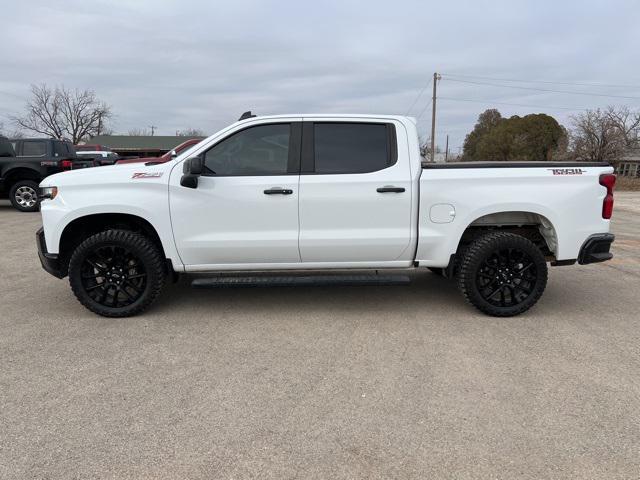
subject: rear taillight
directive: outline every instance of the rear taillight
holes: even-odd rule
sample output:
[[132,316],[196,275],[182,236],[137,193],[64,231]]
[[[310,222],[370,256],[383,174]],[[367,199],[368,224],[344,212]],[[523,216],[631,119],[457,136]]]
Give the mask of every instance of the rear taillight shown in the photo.
[[612,216],[614,201],[613,193],[616,180],[616,176],[613,174],[602,174],[599,179],[599,184],[607,188],[607,193],[603,201],[602,217],[605,219],[610,219]]
[[61,160],[59,166],[63,169],[72,169],[73,167],[73,161],[69,160]]

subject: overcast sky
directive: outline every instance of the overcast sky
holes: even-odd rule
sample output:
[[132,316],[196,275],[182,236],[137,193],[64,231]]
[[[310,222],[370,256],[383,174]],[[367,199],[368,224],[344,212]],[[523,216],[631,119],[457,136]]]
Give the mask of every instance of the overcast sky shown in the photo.
[[[505,115],[546,112],[566,124],[573,110],[623,103],[640,109],[640,2],[628,1],[422,1],[233,1],[79,1],[3,0],[0,36],[0,119],[7,128],[9,115],[22,112],[31,82],[92,89],[114,109],[113,128],[116,133],[156,124],[158,134],[173,135],[177,129],[192,127],[211,133],[235,120],[247,109],[259,114],[322,112],[405,114],[435,70],[445,74],[439,86],[437,140],[444,147],[444,134],[450,134],[452,150],[460,146],[481,111],[494,105]],[[607,84],[595,87],[544,83],[518,83],[466,77],[455,78],[474,82],[634,97],[620,98],[557,93],[457,82],[446,74],[505,79]],[[430,129],[429,86],[410,113],[416,116],[424,111],[418,123],[423,134]],[[530,105],[524,108],[503,103]]]

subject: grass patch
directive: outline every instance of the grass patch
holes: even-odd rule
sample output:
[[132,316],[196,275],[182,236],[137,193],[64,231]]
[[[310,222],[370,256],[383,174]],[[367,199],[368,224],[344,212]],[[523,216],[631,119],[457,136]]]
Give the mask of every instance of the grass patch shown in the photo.
[[618,176],[616,181],[615,190],[622,191],[640,191],[640,178],[626,177]]

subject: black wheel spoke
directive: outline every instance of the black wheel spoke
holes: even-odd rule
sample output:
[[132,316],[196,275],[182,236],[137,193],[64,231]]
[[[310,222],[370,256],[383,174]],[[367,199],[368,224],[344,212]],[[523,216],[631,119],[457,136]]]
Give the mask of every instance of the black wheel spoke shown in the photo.
[[131,280],[140,278],[144,278],[147,276],[146,273],[138,273],[140,274],[127,275],[127,280]]
[[117,245],[102,245],[91,251],[83,261],[80,278],[84,289],[94,301],[105,307],[116,308],[126,307],[134,303],[144,294],[148,279],[142,260],[127,248]]
[[476,284],[478,291],[484,300],[495,306],[504,307],[511,307],[519,304],[528,298],[533,292],[537,279],[535,263],[527,252],[515,247],[508,247],[493,251],[481,263],[476,275]]

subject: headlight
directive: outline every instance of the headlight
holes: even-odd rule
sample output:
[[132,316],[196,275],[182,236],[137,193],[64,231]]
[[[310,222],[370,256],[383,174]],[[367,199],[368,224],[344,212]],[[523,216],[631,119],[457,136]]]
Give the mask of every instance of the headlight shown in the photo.
[[41,200],[48,199],[54,199],[57,195],[58,191],[58,187],[52,186],[54,187],[44,187],[40,189],[40,198]]

